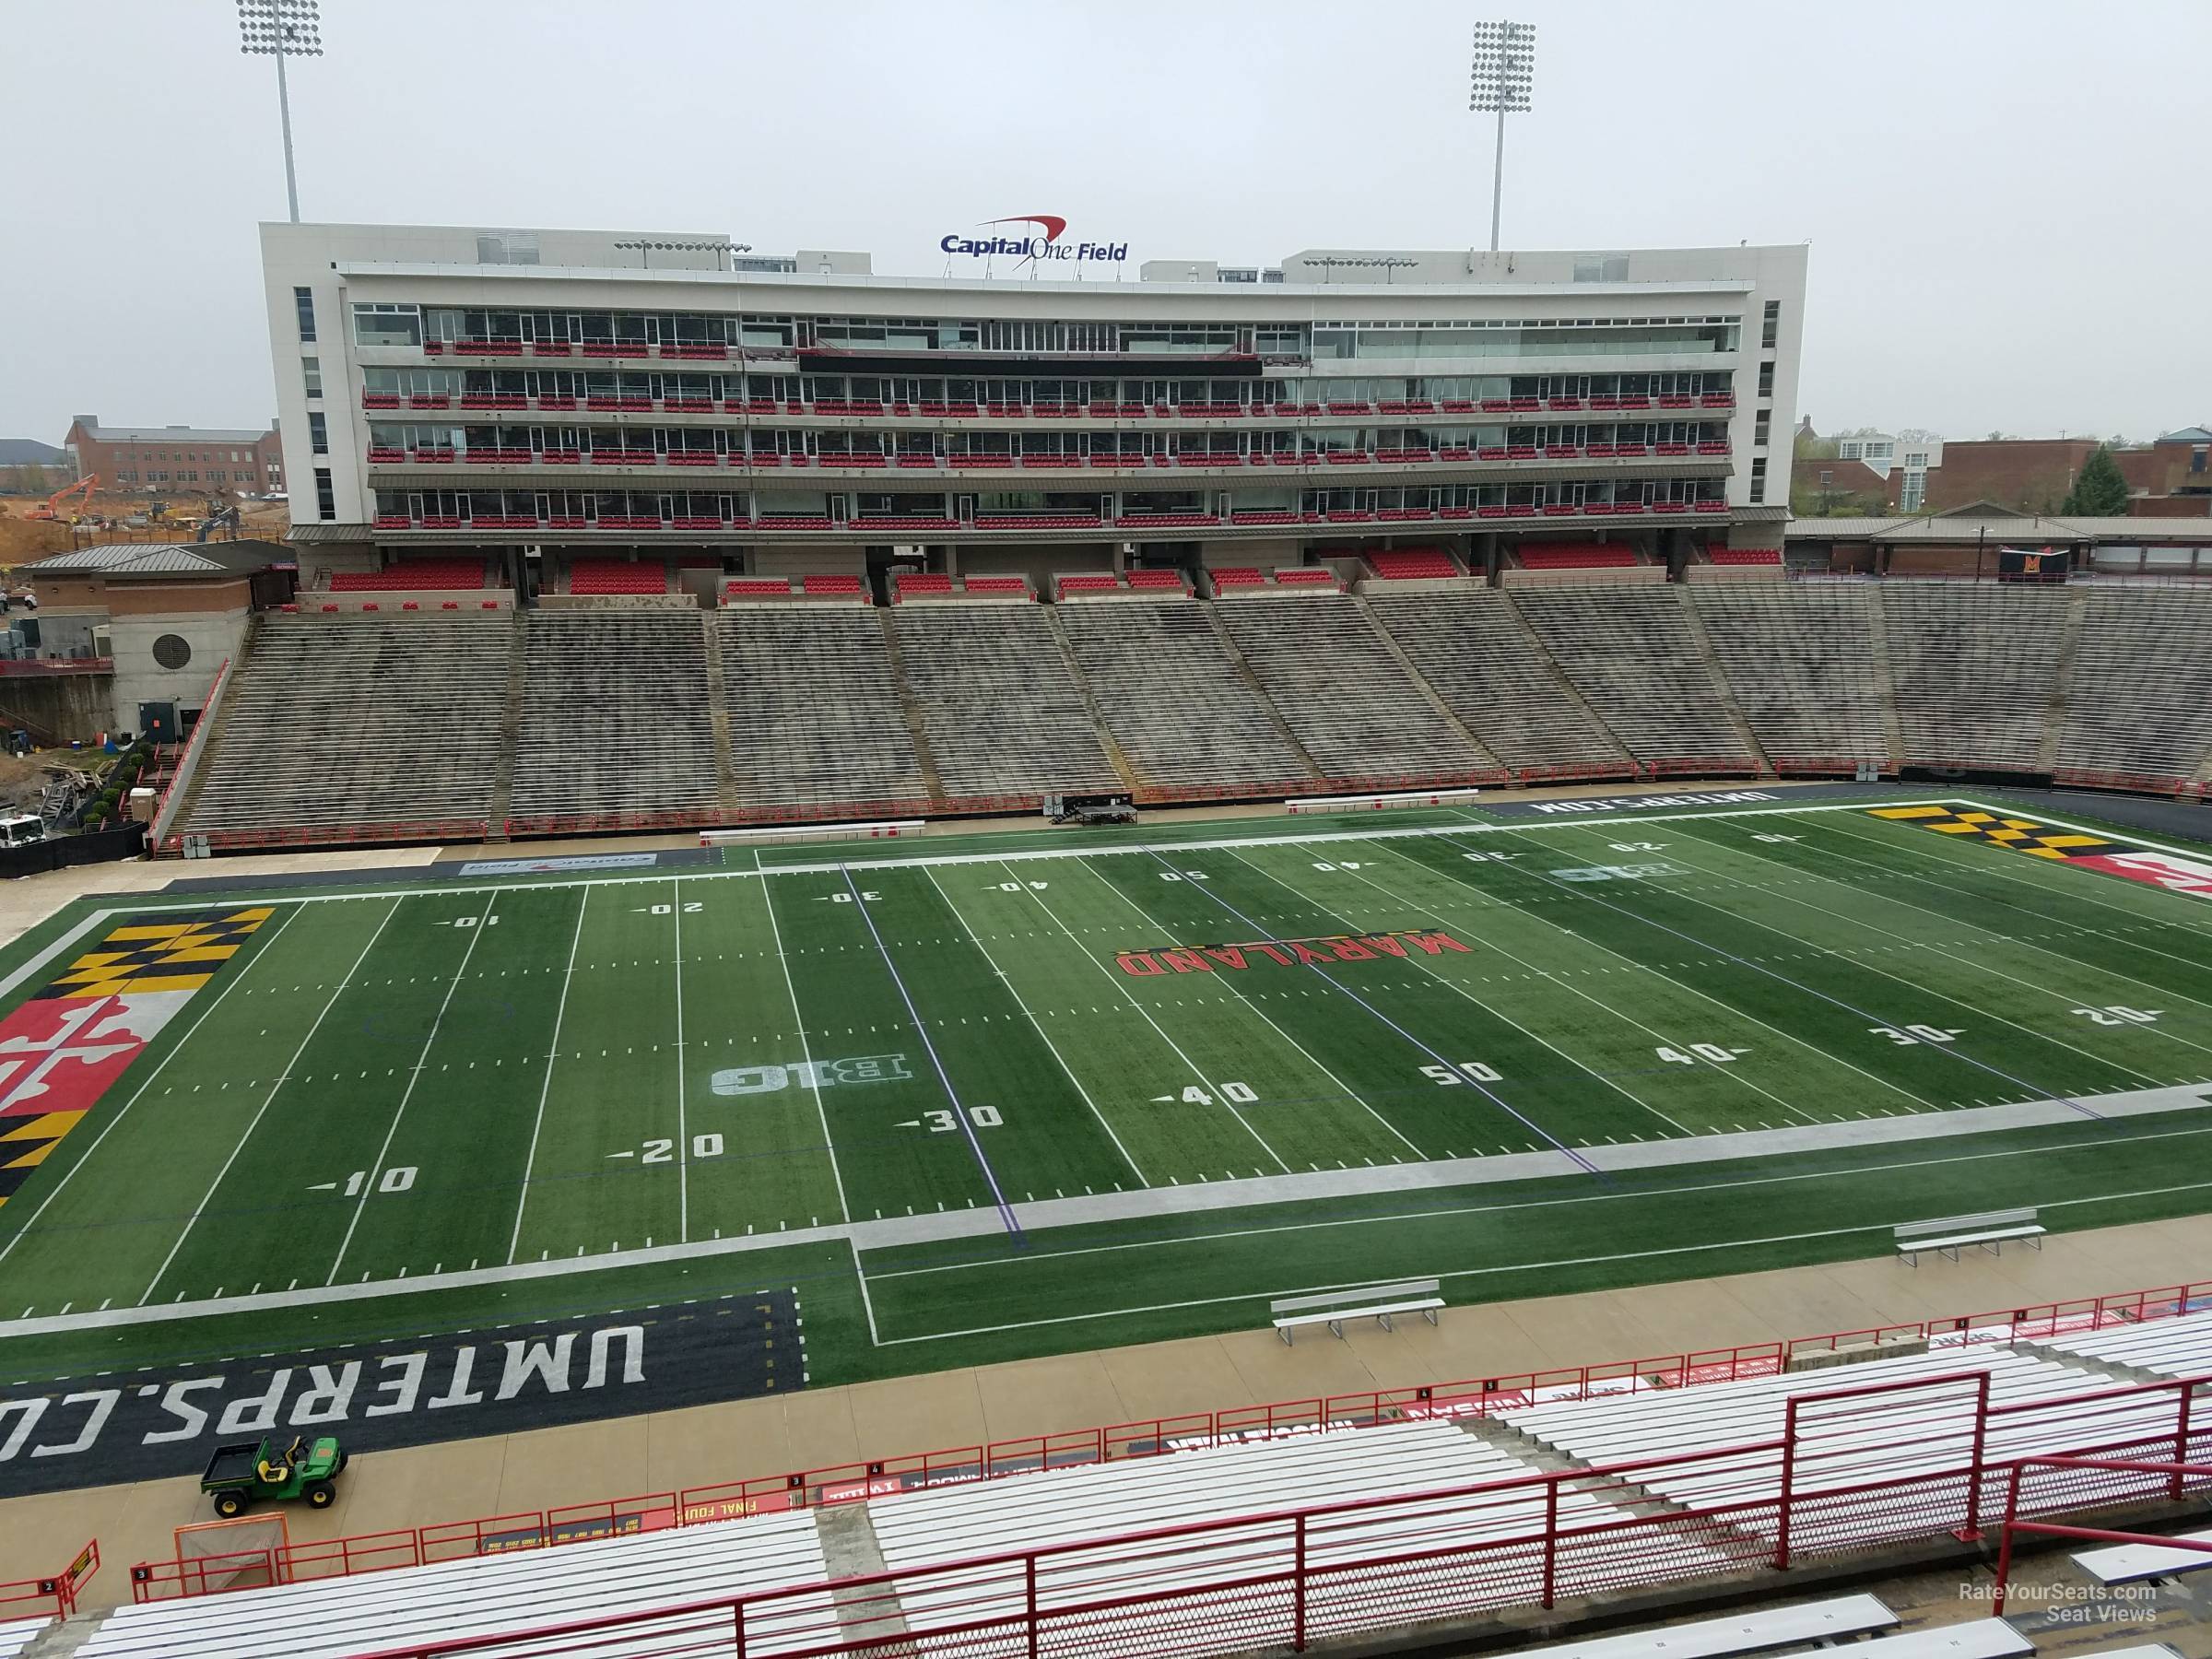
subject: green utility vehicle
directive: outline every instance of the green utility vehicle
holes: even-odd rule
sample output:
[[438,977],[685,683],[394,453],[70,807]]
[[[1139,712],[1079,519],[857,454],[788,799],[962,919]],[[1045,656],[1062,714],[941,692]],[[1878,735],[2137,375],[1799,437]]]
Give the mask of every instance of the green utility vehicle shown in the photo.
[[215,1512],[224,1519],[234,1518],[257,1500],[287,1501],[303,1499],[312,1509],[326,1509],[335,1500],[335,1477],[347,1465],[347,1456],[335,1437],[321,1437],[310,1442],[296,1435],[288,1445],[275,1436],[257,1442],[239,1442],[217,1447],[201,1479],[202,1489],[213,1495]]

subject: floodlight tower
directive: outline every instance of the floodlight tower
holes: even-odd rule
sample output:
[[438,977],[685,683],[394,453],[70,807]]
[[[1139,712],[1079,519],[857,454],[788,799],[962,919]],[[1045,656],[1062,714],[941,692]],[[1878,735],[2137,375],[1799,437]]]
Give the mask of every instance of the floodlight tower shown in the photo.
[[1502,20],[1475,23],[1469,109],[1478,112],[1497,113],[1490,251],[1499,250],[1505,117],[1510,112],[1527,112],[1531,109],[1535,26]]
[[289,115],[286,57],[322,56],[319,30],[319,0],[236,0],[243,55],[272,55],[276,61],[290,223],[300,223],[300,218]]

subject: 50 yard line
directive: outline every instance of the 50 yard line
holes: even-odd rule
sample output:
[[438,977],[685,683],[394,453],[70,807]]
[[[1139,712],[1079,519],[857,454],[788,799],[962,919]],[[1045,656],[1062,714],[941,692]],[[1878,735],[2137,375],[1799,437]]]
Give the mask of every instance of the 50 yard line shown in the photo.
[[534,1123],[518,1196],[517,1210],[507,1261],[512,1266],[517,1252],[535,1162],[535,1150],[539,1141],[569,995],[573,982],[574,965],[588,908],[590,889],[587,886],[578,912],[578,918],[565,972]]

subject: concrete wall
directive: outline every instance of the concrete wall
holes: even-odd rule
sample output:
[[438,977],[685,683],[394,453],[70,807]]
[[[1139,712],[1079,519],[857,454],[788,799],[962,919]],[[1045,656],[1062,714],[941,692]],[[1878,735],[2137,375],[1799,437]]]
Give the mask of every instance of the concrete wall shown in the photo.
[[[139,704],[145,701],[174,701],[180,712],[202,707],[221,664],[237,655],[250,613],[243,605],[233,610],[185,614],[113,615],[110,626],[115,666],[111,693],[111,720],[117,729],[137,731]],[[164,667],[156,658],[155,642],[165,640],[182,642],[188,659],[175,668]]]

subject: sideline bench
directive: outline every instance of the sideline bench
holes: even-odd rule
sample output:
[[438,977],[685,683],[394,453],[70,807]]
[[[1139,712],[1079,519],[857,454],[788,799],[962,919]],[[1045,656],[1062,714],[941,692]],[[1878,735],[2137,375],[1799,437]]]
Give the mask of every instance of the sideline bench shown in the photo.
[[1894,1630],[1900,1618],[1871,1594],[1853,1595],[1723,1617],[1700,1621],[1529,1650],[1526,1659],[1641,1659],[1645,1655],[1663,1655],[1665,1659],[1729,1659],[1806,1644],[1847,1641],[1872,1632]]
[[2000,1254],[2003,1242],[2024,1240],[2041,1250],[2040,1241],[2047,1230],[2037,1223],[2035,1208],[2021,1208],[1939,1218],[1900,1225],[1893,1229],[1897,1253],[1916,1267],[1918,1253],[1932,1250],[1956,1262],[1964,1247],[1980,1246]]
[[1287,1346],[1291,1344],[1293,1328],[1324,1323],[1335,1335],[1343,1338],[1343,1321],[1373,1316],[1386,1332],[1392,1329],[1391,1317],[1398,1313],[1419,1312],[1432,1325],[1438,1324],[1438,1311],[1444,1307],[1439,1280],[1433,1278],[1357,1288],[1343,1291],[1276,1300],[1269,1304],[1274,1326]]

